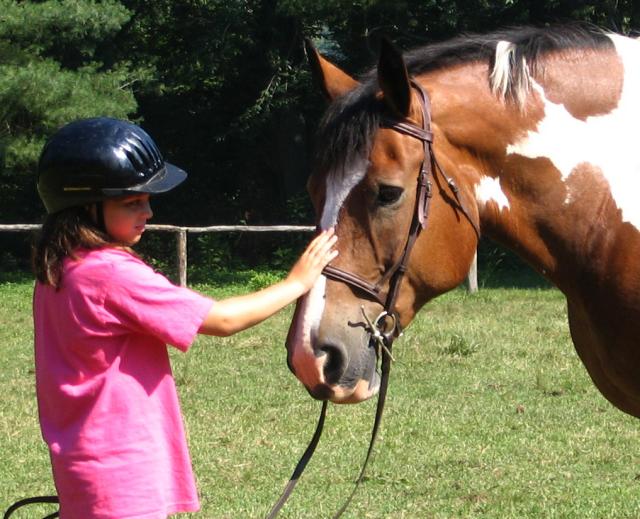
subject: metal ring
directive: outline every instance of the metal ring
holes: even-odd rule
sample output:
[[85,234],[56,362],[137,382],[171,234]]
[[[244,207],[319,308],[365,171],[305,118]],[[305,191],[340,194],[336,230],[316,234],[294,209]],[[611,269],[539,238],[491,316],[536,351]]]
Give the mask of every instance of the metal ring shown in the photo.
[[[394,313],[390,313],[385,310],[378,315],[374,322],[376,328],[383,336],[388,337],[394,333],[397,328],[397,319]],[[387,332],[386,319],[389,316],[392,320],[392,325],[391,329]],[[384,328],[380,326],[381,322],[385,325]]]

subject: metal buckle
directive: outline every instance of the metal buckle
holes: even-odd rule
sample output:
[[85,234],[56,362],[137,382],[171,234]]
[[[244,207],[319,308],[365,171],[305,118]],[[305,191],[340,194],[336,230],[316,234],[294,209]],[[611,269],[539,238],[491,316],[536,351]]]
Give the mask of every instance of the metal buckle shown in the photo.
[[[384,311],[379,314],[374,321],[371,321],[365,312],[364,305],[361,305],[361,311],[369,332],[376,345],[376,353],[379,358],[381,358],[381,351],[384,350],[391,360],[395,362],[395,360],[387,345],[392,343],[397,327],[397,319],[395,315]],[[392,326],[388,329],[387,322],[387,318],[390,318]]]

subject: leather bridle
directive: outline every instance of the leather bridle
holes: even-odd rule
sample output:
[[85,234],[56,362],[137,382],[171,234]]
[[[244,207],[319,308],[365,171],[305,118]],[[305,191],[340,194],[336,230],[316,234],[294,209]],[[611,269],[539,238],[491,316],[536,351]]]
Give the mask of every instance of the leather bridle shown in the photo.
[[[385,404],[389,378],[393,342],[401,333],[399,318],[395,308],[400,286],[406,272],[411,252],[418,237],[427,224],[435,170],[439,172],[452,192],[460,209],[472,226],[479,239],[480,230],[460,199],[458,187],[453,180],[446,175],[436,161],[432,151],[433,135],[431,128],[431,109],[429,97],[422,87],[412,79],[411,87],[417,91],[422,113],[422,128],[407,119],[383,117],[381,125],[420,140],[423,145],[423,158],[417,180],[415,207],[405,246],[397,261],[382,276],[375,284],[370,282],[355,274],[331,265],[324,267],[323,274],[329,279],[344,283],[356,290],[364,293],[382,306],[383,310],[374,321],[370,321],[362,307],[363,315],[373,342],[378,346],[376,350],[380,363],[381,378],[375,418],[368,450],[359,476],[349,497],[335,515],[334,519],[340,517],[350,503],[359,485],[362,480],[375,443]],[[266,519],[274,518],[287,500],[313,454],[321,436],[328,402],[324,401],[314,436],[297,465],[286,487]],[[385,296],[381,291],[388,282],[388,289]]]
[[[422,128],[409,121],[386,117],[382,118],[382,127],[392,129],[420,140],[423,145],[423,159],[421,163],[417,181],[415,207],[406,242],[403,250],[398,259],[383,275],[375,284],[369,282],[357,275],[334,266],[329,265],[324,268],[323,273],[327,278],[344,283],[356,289],[365,293],[384,307],[384,312],[372,324],[377,327],[383,323],[377,322],[391,315],[395,325],[393,330],[378,330],[388,342],[399,335],[400,331],[399,323],[395,309],[395,305],[402,279],[406,272],[411,251],[421,231],[426,227],[430,202],[432,195],[433,158],[432,150],[433,134],[431,130],[431,114],[429,97],[420,85],[416,81],[411,81],[411,86],[417,91],[420,102],[422,114]],[[386,296],[382,296],[382,289],[388,282],[389,286]]]

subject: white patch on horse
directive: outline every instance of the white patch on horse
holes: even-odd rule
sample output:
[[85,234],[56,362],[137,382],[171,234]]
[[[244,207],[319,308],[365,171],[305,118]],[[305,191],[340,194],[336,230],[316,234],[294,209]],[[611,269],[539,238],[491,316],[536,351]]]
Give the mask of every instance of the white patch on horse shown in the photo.
[[294,345],[290,359],[296,370],[296,376],[303,382],[312,386],[323,381],[317,379],[317,374],[322,372],[322,367],[325,361],[324,356],[316,357],[312,344],[312,337],[317,332],[324,309],[326,282],[326,277],[320,276],[309,292],[305,295],[300,304],[302,305],[295,325],[292,343]]
[[475,187],[476,198],[480,206],[484,207],[491,202],[496,204],[499,210],[506,209],[510,209],[509,201],[501,187],[499,179],[487,176],[483,176],[480,181]]
[[[321,229],[325,229],[336,226],[339,212],[344,202],[351,191],[365,176],[368,166],[368,161],[363,160],[352,166],[349,172],[341,172],[341,175],[336,172],[332,172],[327,175],[325,204],[322,213],[320,224]],[[342,178],[342,182],[337,181]]]
[[[321,321],[325,306],[326,276],[320,276],[312,288],[303,298],[300,303],[301,307],[294,325],[294,331],[292,341],[293,347],[290,359],[296,370],[296,375],[302,382],[311,387],[325,380],[318,380],[318,376],[323,377],[323,367],[326,360],[325,355],[317,356],[313,349],[313,340]],[[364,177],[369,163],[364,160],[350,167],[348,172],[331,172],[327,177],[325,204],[323,208],[320,223],[320,228],[325,229],[336,226],[339,212],[344,202],[351,191]]]
[[[637,152],[637,134],[635,130],[640,114],[640,41],[616,35],[610,35],[624,66],[624,82],[618,106],[608,114],[589,117],[585,121],[574,118],[562,105],[554,103],[547,99],[542,87],[533,81],[533,87],[538,93],[544,104],[545,116],[538,124],[536,131],[531,131],[522,139],[507,147],[507,154],[516,154],[531,158],[545,157],[551,160],[565,181],[571,176],[579,165],[587,163],[599,169],[609,185],[611,195],[622,215],[622,219],[640,230],[640,206],[637,202],[637,195],[640,178],[640,156]],[[574,195],[568,191],[564,204],[571,204],[575,199]]]

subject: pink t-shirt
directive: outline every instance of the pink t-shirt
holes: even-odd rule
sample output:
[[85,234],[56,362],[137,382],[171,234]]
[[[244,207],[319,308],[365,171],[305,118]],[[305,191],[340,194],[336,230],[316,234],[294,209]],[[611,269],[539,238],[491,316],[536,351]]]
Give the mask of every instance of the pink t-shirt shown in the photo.
[[175,286],[139,259],[120,249],[102,249],[80,253],[79,261],[65,260],[60,291],[38,283],[35,288],[34,309],[36,385],[42,434],[50,450],[54,478],[61,505],[61,519],[164,519],[171,513],[199,510],[199,504],[166,343],[186,352],[214,301],[188,289]]

